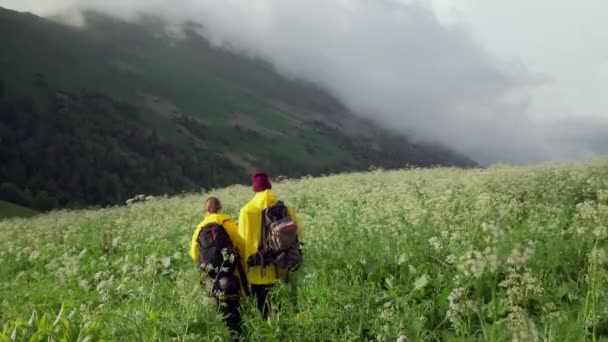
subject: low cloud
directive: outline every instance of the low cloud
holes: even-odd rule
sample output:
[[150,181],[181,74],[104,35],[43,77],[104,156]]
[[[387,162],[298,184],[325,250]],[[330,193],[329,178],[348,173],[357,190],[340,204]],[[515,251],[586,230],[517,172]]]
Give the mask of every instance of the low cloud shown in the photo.
[[546,115],[541,119],[534,115],[532,104],[532,91],[552,81],[545,75],[538,75],[517,63],[498,59],[472,38],[465,27],[442,25],[430,5],[424,1],[372,0],[318,0],[314,1],[288,0],[187,0],[177,1],[161,0],[53,1],[52,5],[45,1],[0,1],[0,5],[47,15],[75,8],[97,10],[129,20],[136,18],[138,13],[158,15],[172,22],[192,20],[202,23],[205,28],[203,34],[216,44],[270,61],[282,74],[315,83],[338,98],[357,115],[371,119],[388,128],[422,139],[438,141],[467,154],[483,163],[501,162],[524,163],[548,160],[585,158],[608,152],[608,142],[603,133],[608,131],[608,122],[602,119],[571,116],[576,119],[558,120]]

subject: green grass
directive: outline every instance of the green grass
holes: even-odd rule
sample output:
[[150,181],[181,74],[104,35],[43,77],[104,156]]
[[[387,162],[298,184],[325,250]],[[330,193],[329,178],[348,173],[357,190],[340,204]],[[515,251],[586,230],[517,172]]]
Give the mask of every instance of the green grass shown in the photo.
[[0,220],[2,219],[16,217],[30,217],[39,213],[32,209],[21,206],[8,202],[0,200]]
[[[244,300],[243,315],[249,341],[359,341],[363,340],[394,341],[401,335],[413,341],[565,341],[608,340],[608,230],[608,159],[576,164],[545,165],[517,168],[496,166],[486,170],[436,169],[345,174],[276,183],[274,191],[298,212],[305,225],[305,267],[298,272],[298,307],[293,306],[282,284],[273,291],[274,301],[280,308],[269,321],[262,321],[250,300]],[[0,327],[8,338],[14,331],[18,339],[28,340],[36,331],[44,340],[49,336],[75,341],[88,335],[94,340],[192,341],[226,339],[227,332],[199,284],[200,274],[187,255],[191,234],[201,217],[201,204],[208,194],[220,197],[227,212],[235,217],[252,194],[248,187],[235,186],[210,193],[155,200],[129,207],[82,211],[58,211],[28,219],[0,222]]]

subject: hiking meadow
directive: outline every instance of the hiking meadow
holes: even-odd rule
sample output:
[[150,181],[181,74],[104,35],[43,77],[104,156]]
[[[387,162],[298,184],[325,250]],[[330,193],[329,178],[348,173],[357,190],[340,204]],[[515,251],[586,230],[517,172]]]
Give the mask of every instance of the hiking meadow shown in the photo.
[[[549,164],[525,167],[495,166],[485,169],[436,168],[395,171],[373,170],[369,172],[275,182],[273,191],[295,209],[306,226],[303,267],[298,273],[298,305],[289,300],[285,286],[278,286],[273,294],[275,306],[281,306],[271,319],[263,322],[250,299],[243,302],[243,314],[248,341],[567,341],[608,340],[608,261],[606,253],[608,233],[608,159],[579,163]],[[228,333],[199,283],[201,275],[187,253],[192,233],[202,218],[202,203],[207,195],[219,196],[226,210],[236,221],[239,208],[253,196],[250,187],[235,186],[207,193],[155,199],[129,206],[80,211],[57,211],[27,219],[9,219],[0,222],[0,341],[217,341],[228,340]]]

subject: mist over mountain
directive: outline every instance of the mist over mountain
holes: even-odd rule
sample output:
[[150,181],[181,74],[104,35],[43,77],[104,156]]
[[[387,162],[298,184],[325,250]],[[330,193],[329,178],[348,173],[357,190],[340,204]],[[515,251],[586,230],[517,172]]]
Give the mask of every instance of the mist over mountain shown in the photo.
[[[68,23],[83,24],[78,9],[92,9],[131,21],[146,15],[158,16],[174,24],[174,28],[186,20],[204,24],[197,30],[214,44],[248,56],[258,57],[270,63],[283,75],[316,84],[334,95],[356,115],[376,122],[386,128],[422,140],[436,140],[466,154],[483,163],[501,162],[522,163],[562,159],[578,159],[608,152],[608,144],[603,144],[603,133],[589,138],[587,127],[601,127],[600,131],[605,132],[608,120],[595,114],[577,114],[576,119],[555,118],[548,113],[535,113],[530,93],[551,83],[551,76],[537,73],[519,62],[498,58],[477,41],[464,25],[448,25],[440,21],[429,1],[405,1],[393,0],[371,1],[344,1],[322,0],[311,2],[290,0],[232,1],[163,1],[103,1],[69,0],[48,2],[4,0],[0,3],[49,15],[62,13]],[[180,28],[171,31],[179,36]]]

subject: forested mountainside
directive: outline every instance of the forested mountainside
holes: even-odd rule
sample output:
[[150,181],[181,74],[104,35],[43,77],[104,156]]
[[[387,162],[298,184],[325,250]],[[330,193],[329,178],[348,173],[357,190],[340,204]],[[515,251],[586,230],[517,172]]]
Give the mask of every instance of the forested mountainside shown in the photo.
[[145,18],[136,23],[129,23],[94,13],[85,13],[87,25],[82,28],[69,27],[47,18],[0,9],[0,34],[3,38],[0,64],[0,200],[40,210],[56,207],[117,204],[138,193],[171,194],[247,182],[249,171],[263,169],[272,174],[292,177],[368,169],[371,165],[387,168],[440,165],[473,166],[473,161],[444,147],[413,142],[406,137],[388,132],[350,113],[339,101],[317,87],[283,77],[265,62],[237,55],[229,51],[213,47],[198,31],[198,24],[185,23],[183,36],[173,37],[159,19]]

